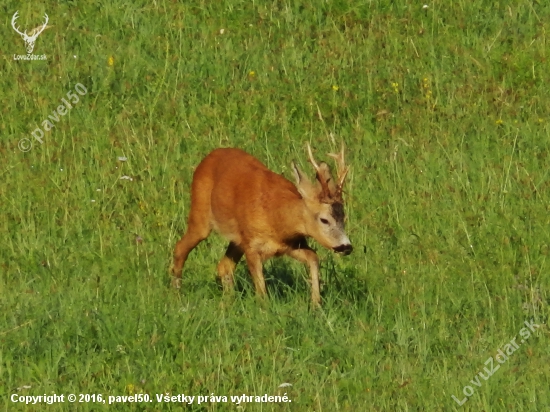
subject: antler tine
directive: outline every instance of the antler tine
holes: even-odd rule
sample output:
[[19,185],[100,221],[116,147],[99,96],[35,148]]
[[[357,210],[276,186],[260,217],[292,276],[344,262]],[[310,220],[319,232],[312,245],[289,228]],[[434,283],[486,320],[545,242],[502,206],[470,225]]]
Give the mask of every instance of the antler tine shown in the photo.
[[315,160],[313,156],[311,148],[309,143],[307,143],[307,147],[308,151],[309,161],[310,161],[317,172],[319,171],[319,166]]
[[341,150],[339,154],[329,153],[328,155],[336,160],[337,165],[338,183],[338,187],[340,191],[341,191],[345,178],[349,170],[349,166],[345,166],[344,153],[344,143],[342,142]]

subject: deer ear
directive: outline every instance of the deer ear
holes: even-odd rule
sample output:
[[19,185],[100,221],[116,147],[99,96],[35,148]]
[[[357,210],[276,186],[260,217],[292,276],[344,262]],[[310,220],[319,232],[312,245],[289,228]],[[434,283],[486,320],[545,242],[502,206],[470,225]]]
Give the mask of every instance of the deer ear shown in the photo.
[[310,199],[314,198],[316,192],[312,184],[308,178],[300,169],[295,162],[292,162],[291,167],[292,167],[293,173],[296,183],[296,187],[304,199]]

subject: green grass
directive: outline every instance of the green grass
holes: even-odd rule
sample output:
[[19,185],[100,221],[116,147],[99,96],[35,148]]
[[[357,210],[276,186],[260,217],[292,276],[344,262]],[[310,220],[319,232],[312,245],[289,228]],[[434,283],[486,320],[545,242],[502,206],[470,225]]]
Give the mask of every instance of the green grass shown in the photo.
[[[264,404],[194,403],[187,411],[425,411],[476,410],[550,411],[550,334],[548,330],[550,217],[550,62],[549,58],[550,2],[467,0],[420,4],[403,0],[374,2],[324,1],[314,6],[305,2],[215,2],[119,1],[97,5],[81,2],[47,2],[30,6],[9,0],[4,5],[0,70],[0,152],[0,404],[5,411],[181,410],[178,403],[22,405],[10,402],[10,395],[77,394],[129,395],[133,393],[204,395],[288,395],[292,403]],[[215,147],[240,147],[255,155],[273,170],[290,178],[289,163],[295,158],[306,168],[305,142],[310,141],[318,157],[333,149],[330,134],[346,142],[351,169],[346,189],[347,230],[356,250],[342,259],[320,248],[323,310],[311,310],[306,268],[288,259],[275,259],[264,265],[270,293],[269,305],[258,304],[244,262],[237,267],[238,292],[234,298],[224,297],[215,281],[215,269],[227,243],[215,234],[193,251],[185,268],[181,293],[169,289],[168,270],[174,245],[185,229],[193,168]],[[515,337],[530,318],[542,325],[481,388],[470,384],[487,359]],[[78,82],[89,92],[26,154],[16,146],[46,119]],[[47,55],[48,61],[14,61],[12,55],[25,53],[24,41],[10,28],[11,15],[19,9],[21,29],[36,27],[46,11],[52,26],[38,37],[34,53]],[[462,399],[466,384],[476,391],[461,407],[451,397]],[[286,381],[293,387],[277,388]]]

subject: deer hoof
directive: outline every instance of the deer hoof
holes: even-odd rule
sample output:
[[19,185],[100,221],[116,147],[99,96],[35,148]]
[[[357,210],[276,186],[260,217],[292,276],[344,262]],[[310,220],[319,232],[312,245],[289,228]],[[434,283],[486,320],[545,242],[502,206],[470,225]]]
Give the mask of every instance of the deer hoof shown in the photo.
[[172,288],[176,289],[180,289],[181,287],[181,278],[179,278],[173,277],[172,280],[171,284]]

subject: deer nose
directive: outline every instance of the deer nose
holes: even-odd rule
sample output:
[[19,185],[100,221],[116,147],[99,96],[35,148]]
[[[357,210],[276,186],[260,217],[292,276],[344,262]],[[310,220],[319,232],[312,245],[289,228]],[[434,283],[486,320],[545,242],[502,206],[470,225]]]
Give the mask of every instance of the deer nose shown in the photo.
[[353,248],[351,244],[344,244],[334,248],[334,252],[335,251],[344,255],[348,255],[352,252]]

